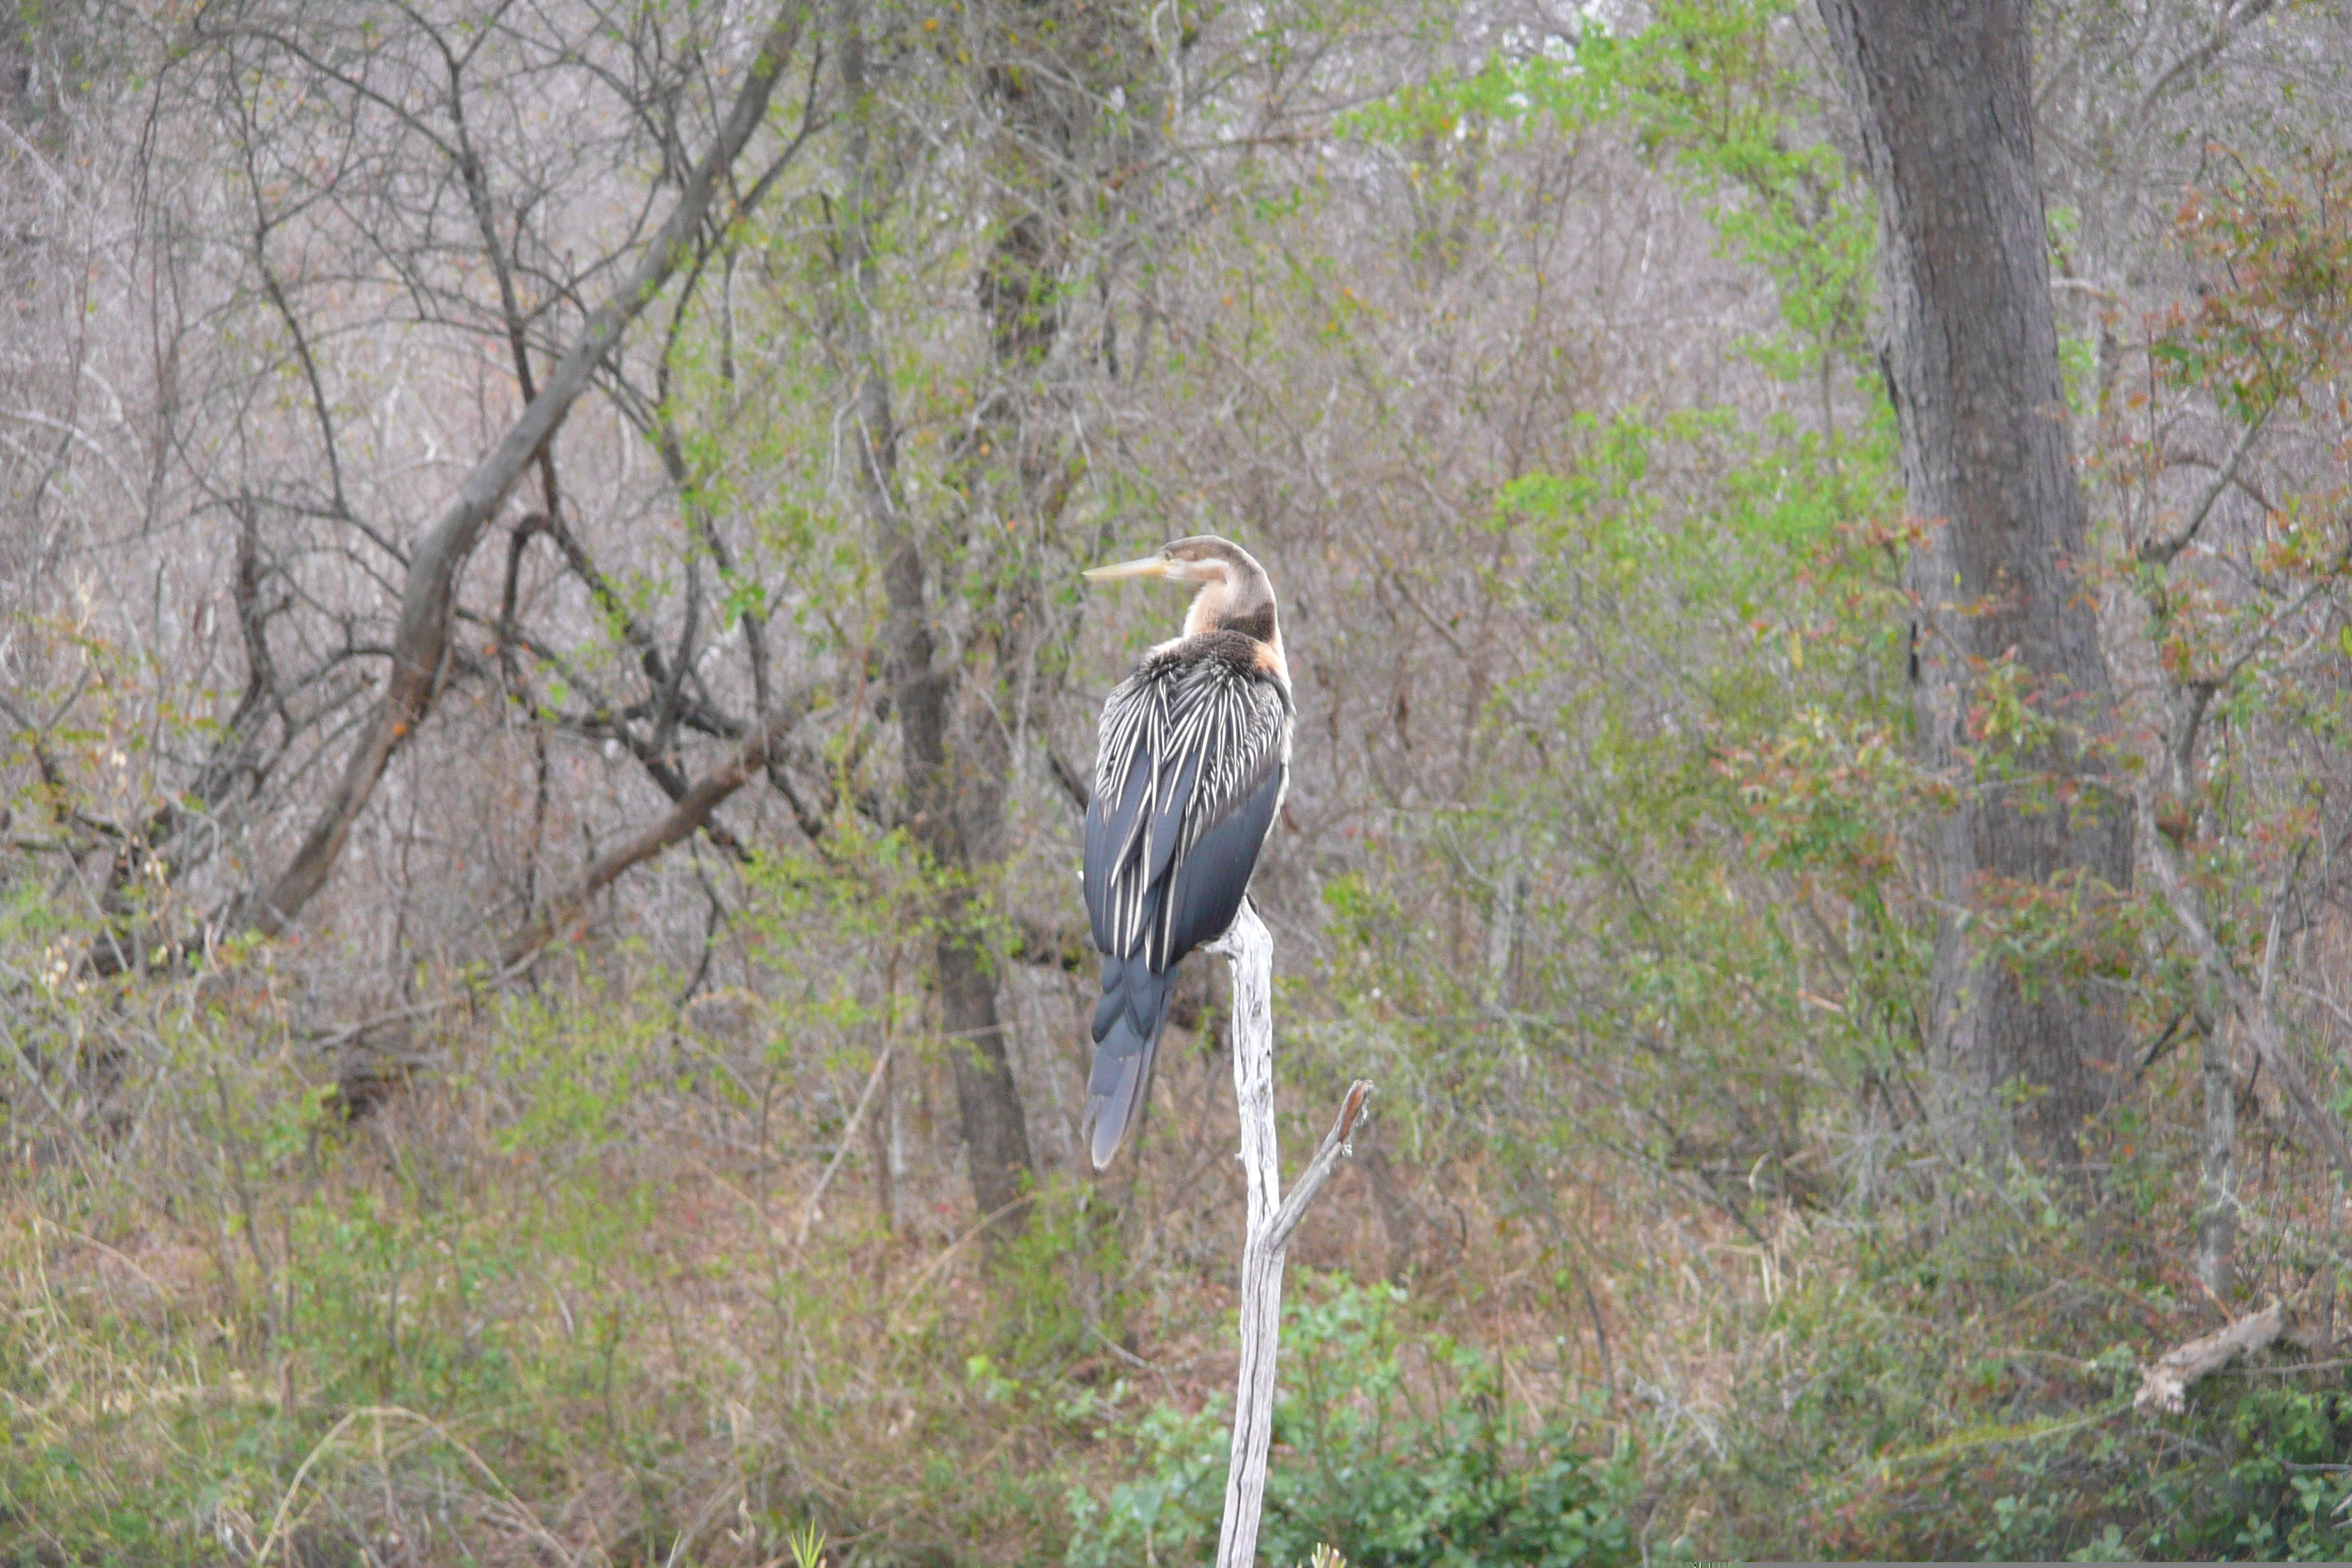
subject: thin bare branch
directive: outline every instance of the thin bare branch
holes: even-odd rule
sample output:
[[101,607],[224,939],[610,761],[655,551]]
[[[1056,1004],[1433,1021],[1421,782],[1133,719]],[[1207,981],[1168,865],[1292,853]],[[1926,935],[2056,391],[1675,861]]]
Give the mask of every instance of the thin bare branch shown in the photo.
[[797,43],[806,10],[789,2],[772,20],[715,143],[697,168],[665,224],[619,288],[590,316],[543,387],[494,449],[475,466],[452,505],[415,552],[399,619],[393,678],[335,789],[289,863],[267,889],[240,899],[227,919],[228,927],[274,935],[283,931],[324,884],[392,756],[429,711],[446,657],[458,577],[482,531],[543,446],[550,441],[603,361],[690,252],[724,174],[761,123],[771,96]]
[[2230,487],[2243,458],[2268,424],[2284,399],[2275,399],[2245,426],[2182,525],[2170,535],[2142,541],[2136,552],[2139,561],[2167,565],[2194,541],[2223,492]]

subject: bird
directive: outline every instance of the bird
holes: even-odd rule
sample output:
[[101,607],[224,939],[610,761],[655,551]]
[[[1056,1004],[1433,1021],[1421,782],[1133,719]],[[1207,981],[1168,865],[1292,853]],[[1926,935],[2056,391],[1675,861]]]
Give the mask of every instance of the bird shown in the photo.
[[1144,1100],[1178,965],[1188,952],[1223,935],[1236,917],[1287,785],[1295,704],[1271,579],[1251,553],[1221,536],[1199,535],[1172,542],[1148,557],[1085,571],[1092,583],[1151,578],[1199,586],[1177,637],[1153,647],[1109,695],[1102,710],[1085,835],[1083,881],[1094,943],[1102,955],[1102,995],[1091,1024],[1095,1050],[1082,1132],[1097,1171],[1108,1167]]

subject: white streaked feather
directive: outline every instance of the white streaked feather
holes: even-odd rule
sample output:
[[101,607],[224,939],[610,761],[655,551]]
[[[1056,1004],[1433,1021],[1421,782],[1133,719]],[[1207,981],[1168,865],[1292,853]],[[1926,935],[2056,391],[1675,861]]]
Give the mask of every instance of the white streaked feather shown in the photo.
[[1193,793],[1174,829],[1176,864],[1288,755],[1289,710],[1285,695],[1265,680],[1236,671],[1223,659],[1213,657],[1181,662],[1154,658],[1112,691],[1101,716],[1094,790],[1107,811],[1122,799],[1138,766],[1147,767],[1143,795],[1124,840],[1113,847],[1108,869],[1107,903],[1115,952],[1130,956],[1141,946],[1155,971],[1165,967],[1175,900],[1163,897],[1153,930],[1144,930],[1150,868],[1158,858],[1157,821],[1169,792],[1176,787],[1189,758],[1201,759]]

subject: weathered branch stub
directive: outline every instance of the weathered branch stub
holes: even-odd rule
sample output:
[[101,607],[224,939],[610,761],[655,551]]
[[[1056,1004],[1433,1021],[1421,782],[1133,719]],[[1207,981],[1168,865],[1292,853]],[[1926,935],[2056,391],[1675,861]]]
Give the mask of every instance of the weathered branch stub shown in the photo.
[[1281,1287],[1286,1248],[1303,1216],[1340,1158],[1351,1152],[1351,1138],[1374,1085],[1360,1079],[1352,1084],[1336,1120],[1286,1199],[1281,1197],[1273,1089],[1273,1033],[1270,993],[1272,937],[1246,899],[1230,931],[1206,949],[1227,957],[1234,981],[1233,1048],[1241,1151],[1247,1187],[1247,1227],[1241,1270],[1240,1353],[1227,1489],[1216,1563],[1219,1568],[1250,1568],[1254,1564],[1267,1472],[1279,1330]]

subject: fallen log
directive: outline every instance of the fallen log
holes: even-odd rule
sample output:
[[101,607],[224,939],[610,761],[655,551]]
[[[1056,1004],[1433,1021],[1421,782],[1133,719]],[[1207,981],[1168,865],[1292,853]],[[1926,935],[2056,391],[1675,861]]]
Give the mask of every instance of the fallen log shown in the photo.
[[2177,1347],[2143,1370],[2143,1383],[2134,1400],[2135,1409],[2177,1414],[2185,1410],[2187,1389],[2204,1377],[2220,1370],[2242,1354],[2252,1355],[2268,1347],[2280,1337],[2286,1321],[2284,1304],[2275,1300],[2264,1310]]

